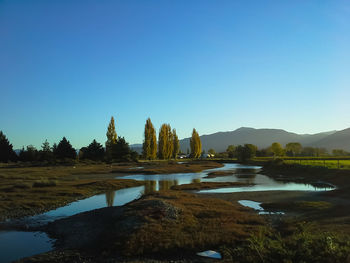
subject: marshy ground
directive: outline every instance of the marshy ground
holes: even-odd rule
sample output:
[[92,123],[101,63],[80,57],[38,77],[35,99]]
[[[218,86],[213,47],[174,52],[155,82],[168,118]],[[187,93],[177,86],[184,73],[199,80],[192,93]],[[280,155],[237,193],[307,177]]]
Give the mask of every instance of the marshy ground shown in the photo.
[[[282,164],[264,167],[262,173],[282,181],[316,182],[326,182],[336,186],[336,190],[323,192],[291,191],[274,191],[202,194],[194,194],[194,190],[209,189],[221,187],[239,187],[247,184],[232,182],[201,182],[172,186],[170,190],[146,194],[141,198],[121,207],[108,207],[79,214],[50,223],[41,229],[56,239],[56,250],[19,261],[22,262],[212,262],[216,260],[196,257],[194,253],[212,248],[222,253],[224,262],[260,262],[281,262],[281,257],[292,262],[299,258],[307,262],[346,262],[350,251],[350,242],[348,236],[350,232],[350,171],[299,167]],[[145,162],[136,164],[79,166],[73,167],[8,168],[0,170],[2,180],[0,194],[8,203],[1,203],[1,208],[7,216],[11,215],[11,206],[30,214],[39,207],[44,210],[70,202],[75,198],[82,198],[111,189],[118,189],[145,184],[145,181],[114,179],[116,175],[138,173],[147,174],[195,172],[223,166],[214,162],[191,162],[183,164],[172,162]],[[250,200],[259,202],[266,211],[284,211],[284,215],[270,215],[260,216],[252,209],[238,205],[238,200]],[[232,171],[215,171],[208,174],[207,178],[212,178],[232,175]],[[16,184],[27,184],[31,187],[16,187]],[[313,255],[318,251],[326,251],[320,256]],[[32,198],[29,203],[21,198]]]

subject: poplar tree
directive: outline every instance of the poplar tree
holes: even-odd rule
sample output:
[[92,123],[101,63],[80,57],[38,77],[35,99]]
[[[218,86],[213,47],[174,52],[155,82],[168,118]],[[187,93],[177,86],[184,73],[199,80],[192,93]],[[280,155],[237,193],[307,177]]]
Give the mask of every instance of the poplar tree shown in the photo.
[[146,159],[155,159],[157,154],[157,144],[156,133],[153,125],[149,117],[146,121],[144,133],[143,152],[143,157]]
[[163,124],[160,129],[158,139],[158,155],[160,159],[169,159],[172,157],[173,151],[173,136],[171,130],[171,126],[168,124]]
[[202,147],[200,138],[198,133],[195,128],[194,130],[193,128],[192,137],[190,139],[191,157],[194,158],[199,158],[201,154],[202,150]]
[[168,123],[167,128],[167,159],[171,159],[173,155],[173,135],[171,129],[171,127]]
[[173,158],[175,158],[176,160],[177,155],[179,152],[180,148],[179,141],[178,137],[176,133],[176,129],[173,129],[172,133],[173,137],[173,154],[172,152]]
[[106,148],[106,152],[109,158],[111,155],[111,149],[113,145],[117,142],[117,134],[115,128],[115,124],[114,117],[112,116],[109,124],[107,130],[106,137],[107,135]]
[[158,142],[158,155],[159,159],[165,159],[166,157],[166,143],[167,139],[166,130],[166,124],[162,124],[162,125],[159,131]]

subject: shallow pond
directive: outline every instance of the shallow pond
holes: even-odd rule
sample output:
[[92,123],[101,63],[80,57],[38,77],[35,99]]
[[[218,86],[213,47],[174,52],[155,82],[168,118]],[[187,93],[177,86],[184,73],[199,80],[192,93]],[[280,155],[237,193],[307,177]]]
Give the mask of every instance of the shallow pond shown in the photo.
[[[236,192],[259,191],[274,191],[278,190],[297,191],[321,191],[334,189],[332,186],[321,184],[315,185],[300,183],[294,183],[275,180],[267,176],[260,174],[259,173],[261,167],[257,166],[251,166],[232,163],[227,163],[223,167],[211,169],[196,173],[159,174],[151,175],[136,174],[119,177],[116,177],[120,179],[130,179],[146,181],[145,192],[146,193],[162,190],[167,190],[176,185],[187,184],[195,182],[240,182],[250,184],[250,186],[242,187],[229,187],[199,191],[199,193],[225,193]],[[215,171],[232,171],[233,175],[220,176],[213,178],[206,178],[209,172],[213,172]]]
[[[49,222],[83,212],[108,206],[121,206],[138,198],[144,193],[144,186],[140,187],[136,187],[107,192],[104,194],[97,195],[71,203],[67,205],[54,210],[34,216],[9,221],[2,224],[4,227],[11,228],[11,225],[14,229],[19,226],[23,227],[33,227],[45,224]],[[15,231],[12,230],[8,231],[0,231],[0,262],[3,263],[49,251],[53,249],[52,245],[53,241],[45,233],[39,232],[35,232]]]
[[239,200],[238,203],[242,205],[247,207],[252,208],[257,211],[259,215],[282,215],[285,213],[283,212],[273,212],[265,211],[263,207],[259,206],[262,204],[259,202],[257,202],[249,200]]

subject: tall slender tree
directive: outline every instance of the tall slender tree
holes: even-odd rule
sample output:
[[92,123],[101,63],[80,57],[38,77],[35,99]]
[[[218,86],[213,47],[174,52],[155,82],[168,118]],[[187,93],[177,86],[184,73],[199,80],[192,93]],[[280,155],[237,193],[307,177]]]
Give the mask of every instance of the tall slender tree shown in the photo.
[[177,155],[179,152],[180,148],[179,141],[178,137],[176,133],[176,129],[173,129],[172,133],[173,137],[173,150],[172,157],[176,159]]
[[117,141],[117,134],[115,128],[115,124],[114,117],[112,116],[109,124],[107,130],[106,137],[107,135],[106,148],[106,153],[109,158],[111,155],[111,151],[112,147]]
[[162,124],[162,125],[159,131],[158,140],[158,155],[159,159],[166,159],[166,152],[167,146],[166,148],[167,141],[167,137],[166,133],[167,127],[166,129],[166,124]]
[[200,138],[198,133],[194,127],[192,134],[192,137],[190,139],[191,157],[194,158],[199,158],[201,154],[202,150],[202,146]]
[[163,124],[160,129],[158,139],[158,155],[160,159],[169,159],[172,157],[173,151],[173,138],[170,124]]
[[155,159],[157,154],[157,149],[156,132],[150,118],[149,117],[146,121],[144,133],[143,152],[143,157],[146,159]]
[[171,127],[168,123],[167,128],[167,158],[165,159],[171,159],[173,155],[173,135],[171,129]]

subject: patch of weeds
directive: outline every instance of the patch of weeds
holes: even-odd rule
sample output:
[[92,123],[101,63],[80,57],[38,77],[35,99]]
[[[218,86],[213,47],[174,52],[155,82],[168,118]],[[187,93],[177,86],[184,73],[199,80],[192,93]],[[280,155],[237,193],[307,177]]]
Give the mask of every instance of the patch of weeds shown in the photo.
[[14,186],[12,187],[17,188],[24,189],[28,189],[32,188],[32,183],[28,182],[21,182],[14,184]]
[[55,180],[36,180],[35,182],[34,180],[33,187],[52,187],[57,185],[57,181]]
[[315,263],[322,262],[328,263],[339,262],[346,262],[350,254],[350,238],[347,236],[341,236],[335,233],[318,231],[310,224],[302,222],[297,224],[294,230],[291,234],[282,236],[282,234],[274,230],[269,229],[265,227],[261,228],[259,232],[251,236],[241,247],[231,248],[224,247],[222,250],[225,258],[237,262],[247,263],[254,262],[305,262]]

